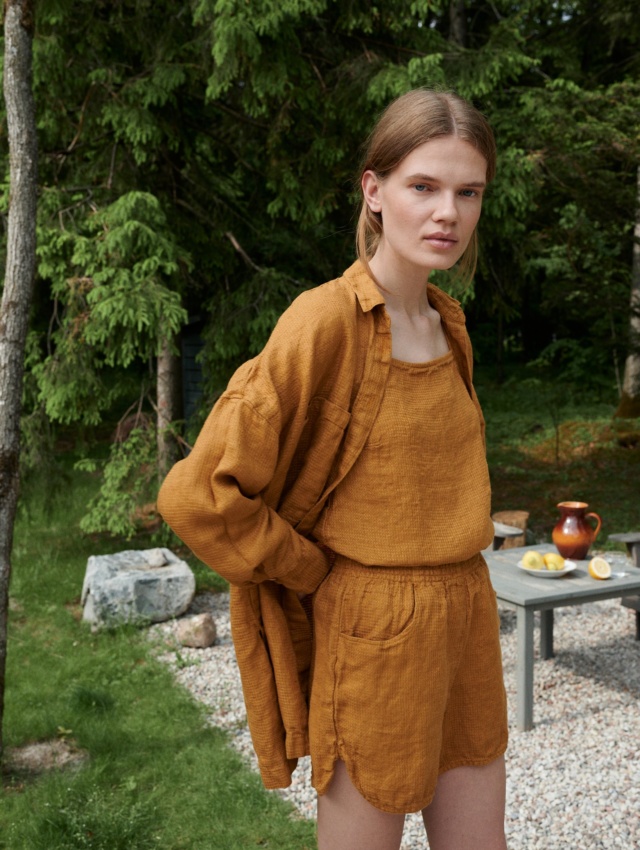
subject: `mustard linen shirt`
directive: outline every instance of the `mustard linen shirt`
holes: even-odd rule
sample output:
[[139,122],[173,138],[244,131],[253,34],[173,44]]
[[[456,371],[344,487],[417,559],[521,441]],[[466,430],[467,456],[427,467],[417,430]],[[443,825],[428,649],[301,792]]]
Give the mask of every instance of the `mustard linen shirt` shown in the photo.
[[[238,369],[208,417],[191,453],[172,468],[160,489],[157,506],[164,519],[198,557],[230,582],[232,633],[243,686],[247,716],[263,782],[267,788],[288,787],[298,757],[308,754],[308,677],[311,654],[311,628],[295,591],[312,592],[330,570],[327,557],[311,538],[317,520],[330,494],[342,481],[361,452],[377,416],[392,359],[390,322],[381,294],[359,261],[340,277],[301,294],[282,315],[263,351]],[[478,412],[482,433],[485,425],[472,382],[472,351],[459,302],[429,283],[427,291],[430,303],[439,313],[464,384]]]

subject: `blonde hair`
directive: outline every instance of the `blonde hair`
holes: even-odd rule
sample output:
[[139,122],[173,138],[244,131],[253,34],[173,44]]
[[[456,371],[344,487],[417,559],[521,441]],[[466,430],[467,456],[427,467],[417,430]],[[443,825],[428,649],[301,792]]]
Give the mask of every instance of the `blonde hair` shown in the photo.
[[[437,137],[454,136],[473,145],[485,158],[487,165],[487,183],[494,179],[496,168],[496,147],[493,133],[485,117],[471,104],[456,94],[425,89],[415,89],[397,98],[383,112],[367,141],[359,173],[360,180],[365,171],[371,170],[380,180],[384,180],[415,148]],[[356,232],[356,248],[358,257],[369,271],[368,261],[375,253],[383,232],[382,214],[371,211],[363,197]],[[477,261],[477,235],[475,231],[461,259],[457,277],[468,283],[473,276]]]

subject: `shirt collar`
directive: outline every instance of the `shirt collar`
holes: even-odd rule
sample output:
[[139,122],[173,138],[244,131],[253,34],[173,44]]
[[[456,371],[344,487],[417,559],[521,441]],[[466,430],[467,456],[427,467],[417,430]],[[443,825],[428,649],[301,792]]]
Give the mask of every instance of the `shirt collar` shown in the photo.
[[354,264],[345,271],[343,276],[346,278],[353,288],[362,310],[366,313],[370,311],[375,307],[380,305],[384,305],[384,299],[381,293],[367,272],[364,266],[360,260],[356,260]]
[[[384,298],[360,260],[358,260],[344,272],[344,276],[352,286],[363,312],[368,312],[377,306],[384,305]],[[445,322],[455,322],[465,324],[465,316],[458,301],[430,282],[427,286],[427,293],[430,304],[438,311]]]

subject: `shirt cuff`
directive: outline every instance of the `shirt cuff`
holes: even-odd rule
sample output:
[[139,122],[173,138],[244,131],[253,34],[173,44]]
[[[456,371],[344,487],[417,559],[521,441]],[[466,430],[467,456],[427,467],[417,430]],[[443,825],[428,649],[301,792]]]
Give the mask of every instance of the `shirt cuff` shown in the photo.
[[330,558],[316,544],[308,542],[305,553],[304,563],[288,573],[277,577],[277,581],[295,592],[309,594],[314,592],[330,570],[331,564]]

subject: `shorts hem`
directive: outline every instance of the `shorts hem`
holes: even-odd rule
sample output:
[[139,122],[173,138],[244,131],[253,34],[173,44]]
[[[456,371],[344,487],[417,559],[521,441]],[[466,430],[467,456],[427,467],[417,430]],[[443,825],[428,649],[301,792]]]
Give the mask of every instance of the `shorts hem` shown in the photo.
[[335,765],[338,758],[337,756],[333,762],[330,770],[322,769],[322,778],[318,779],[317,774],[312,757],[311,756],[312,771],[311,780],[311,784],[318,796],[322,796],[327,792],[335,773]]
[[506,743],[493,754],[483,758],[460,758],[445,763],[439,767],[439,776],[448,771],[461,767],[469,766],[470,767],[481,767],[489,764],[505,755],[508,744]]
[[[344,762],[350,781],[362,797],[369,803],[380,811],[391,814],[400,814],[404,815],[419,812],[428,807],[433,800],[436,790],[436,786],[425,796],[424,801],[418,804],[410,803],[400,806],[393,806],[365,792],[357,779],[356,773],[349,761],[342,754],[338,757]],[[472,758],[456,759],[441,766],[438,772],[438,777],[451,770],[461,767],[481,767],[489,764],[505,755],[507,748],[507,742],[496,753],[484,758]],[[329,778],[317,783],[312,783],[319,797],[327,792],[333,778],[335,770],[335,762],[334,760]]]
[[[362,798],[375,808],[386,813],[393,814],[404,815],[420,811],[431,803],[435,794],[435,786],[429,793],[426,798],[426,802],[419,804],[414,809],[413,804],[409,804],[401,806],[394,806],[382,801],[378,798],[364,791],[355,774],[349,761],[342,754],[337,758],[344,762],[350,781]],[[327,792],[335,771],[335,761],[334,763],[330,779],[321,783],[316,784],[312,783],[318,795],[321,796]]]

